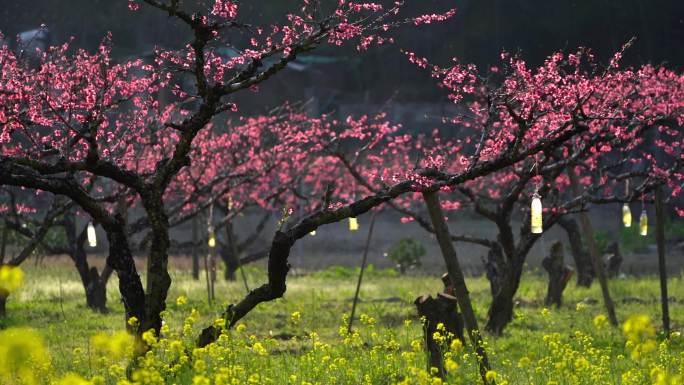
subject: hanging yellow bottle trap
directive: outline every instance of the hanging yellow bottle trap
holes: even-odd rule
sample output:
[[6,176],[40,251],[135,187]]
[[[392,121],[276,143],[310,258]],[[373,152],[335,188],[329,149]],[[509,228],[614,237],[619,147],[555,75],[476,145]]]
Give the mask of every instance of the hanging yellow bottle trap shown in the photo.
[[97,241],[96,230],[92,222],[89,222],[87,226],[87,238],[89,246],[93,248],[97,246]]

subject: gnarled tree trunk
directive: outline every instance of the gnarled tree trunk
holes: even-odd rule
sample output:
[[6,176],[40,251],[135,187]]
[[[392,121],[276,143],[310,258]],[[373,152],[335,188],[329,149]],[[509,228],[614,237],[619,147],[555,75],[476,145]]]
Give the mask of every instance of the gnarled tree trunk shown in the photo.
[[107,265],[116,272],[119,280],[119,289],[125,309],[126,315],[126,321],[133,317],[139,320],[143,320],[145,315],[145,294],[140,277],[137,271],[125,230],[121,222],[119,226],[103,225],[109,242],[109,254],[107,258]]
[[517,263],[509,262],[499,267],[500,271],[500,285],[499,289],[493,296],[488,313],[488,318],[484,329],[495,335],[501,335],[506,325],[511,322],[513,318],[514,298],[519,286],[523,268],[523,263]]
[[170,245],[168,234],[169,225],[168,216],[165,210],[161,194],[151,191],[144,195],[142,200],[151,226],[151,240],[147,268],[147,287],[144,305],[145,309],[144,316],[140,325],[139,332],[141,333],[152,329],[158,334],[162,325],[161,313],[166,309],[166,300],[171,281],[168,271],[168,249]]
[[576,285],[584,287],[590,287],[593,281],[595,275],[590,254],[584,246],[584,244],[578,223],[574,219],[566,218],[561,218],[558,222],[561,227],[566,231],[568,237],[571,253],[574,260],[577,273],[577,278]]

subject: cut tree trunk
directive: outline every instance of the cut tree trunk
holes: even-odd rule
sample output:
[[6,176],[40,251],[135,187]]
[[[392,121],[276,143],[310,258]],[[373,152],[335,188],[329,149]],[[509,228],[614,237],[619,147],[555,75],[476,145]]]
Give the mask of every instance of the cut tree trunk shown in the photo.
[[550,254],[543,259],[542,265],[548,273],[549,279],[547,294],[544,302],[546,306],[555,305],[556,307],[560,307],[562,303],[562,294],[574,271],[564,264],[564,259],[563,244],[559,241],[555,241],[551,247]]
[[106,292],[106,281],[103,281],[100,276],[96,267],[91,267],[89,271],[89,281],[86,287],[86,294],[87,304],[90,309],[103,313],[107,313],[108,311],[106,304],[107,297]]
[[593,281],[595,275],[590,255],[584,246],[584,244],[578,223],[574,219],[566,218],[561,218],[558,222],[561,227],[566,231],[568,237],[571,253],[574,260],[577,273],[577,278],[576,285],[584,287],[590,287]]
[[462,270],[457,256],[438,196],[436,192],[424,192],[423,195],[435,233],[437,239],[440,246],[450,279],[453,285],[453,291],[463,314],[464,322],[471,342],[477,355],[479,369],[483,384],[488,384],[494,382],[487,380],[486,375],[490,368],[488,358],[483,343],[482,337],[477,324],[477,320],[472,306]]
[[[453,338],[457,338],[463,341],[463,322],[458,312],[456,297],[450,295],[445,293],[439,293],[436,299],[429,295],[424,295],[418,298],[414,301],[419,317],[425,317],[424,330],[424,338],[428,354],[428,371],[431,372],[432,368],[436,368],[439,377],[445,379],[446,375],[446,371],[444,367],[444,361],[442,352],[448,348]],[[439,332],[445,334],[446,340],[442,344],[433,338],[435,332],[438,332],[438,324],[443,324],[444,330]]]

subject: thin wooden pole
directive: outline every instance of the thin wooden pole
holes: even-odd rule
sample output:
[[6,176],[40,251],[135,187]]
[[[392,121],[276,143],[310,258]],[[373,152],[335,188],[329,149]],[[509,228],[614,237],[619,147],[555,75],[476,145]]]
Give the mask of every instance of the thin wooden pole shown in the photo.
[[655,192],[656,227],[656,237],[658,254],[661,297],[662,319],[664,332],[669,335],[670,331],[669,304],[668,300],[667,277],[665,249],[664,213],[662,191],[661,186],[657,186]]
[[370,223],[366,242],[359,274],[355,293],[347,331],[351,334],[353,321],[358,300],[364,272],[366,266],[367,258],[369,247],[373,232],[375,220],[378,213],[378,211],[374,211],[372,215]]
[[[207,253],[205,253],[204,260],[205,274],[206,284],[207,290],[208,302],[211,306],[212,302],[211,287],[211,282],[209,268],[209,255],[211,252],[211,246],[210,248],[207,241],[206,247],[207,247]],[[211,223],[212,211],[210,205],[210,210],[208,215],[207,222],[209,224]],[[208,240],[211,235],[207,230],[207,240]]]
[[200,266],[199,262],[198,245],[198,230],[197,217],[195,216],[192,220],[192,276],[194,280],[199,280],[199,274]]
[[[614,304],[611,297],[603,263],[595,240],[595,235],[592,224],[586,211],[581,211],[579,215],[580,222],[591,257],[594,270],[599,281],[605,306],[611,325],[618,327],[618,322]],[[574,172],[572,170],[568,173],[570,178],[573,193],[577,198],[580,194],[579,182]]]
[[476,352],[481,376],[484,385],[494,384],[494,381],[488,381],[486,375],[490,368],[488,359],[471,301],[457,254],[452,242],[449,230],[441,206],[437,192],[425,192],[423,195],[437,239],[443,255],[456,299],[463,315],[465,326],[468,332],[469,338]]

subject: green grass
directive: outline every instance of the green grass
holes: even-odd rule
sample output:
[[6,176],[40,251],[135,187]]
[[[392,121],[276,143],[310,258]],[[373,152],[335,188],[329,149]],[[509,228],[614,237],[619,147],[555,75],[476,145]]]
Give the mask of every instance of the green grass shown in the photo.
[[[27,265],[25,286],[10,296],[8,303],[8,317],[0,322],[0,328],[29,327],[38,330],[44,337],[56,373],[76,372],[87,376],[93,373],[92,362],[72,358],[75,347],[88,353],[91,336],[99,332],[114,332],[124,328],[123,310],[117,291],[117,281],[114,276],[108,287],[109,314],[98,314],[86,309],[82,286],[75,271],[65,265],[38,267]],[[243,320],[247,335],[254,335],[257,340],[270,341],[269,350],[287,353],[269,355],[262,365],[295,374],[306,369],[301,358],[310,353],[311,343],[306,337],[315,330],[322,342],[331,344],[334,349],[343,349],[338,332],[344,315],[349,313],[356,282],[356,272],[352,269],[332,268],[327,270],[289,278],[287,292],[283,299],[260,305]],[[621,331],[609,327],[597,329],[592,320],[604,311],[597,283],[588,289],[576,287],[573,281],[565,292],[563,307],[544,315],[542,303],[546,288],[545,276],[532,272],[525,275],[518,293],[520,304],[516,309],[516,318],[500,338],[486,336],[487,346],[491,353],[493,367],[512,383],[526,383],[526,378],[515,365],[523,357],[540,359],[553,353],[543,336],[559,332],[562,338],[571,341],[574,332],[578,331],[593,337],[593,345],[615,357],[629,354]],[[365,277],[357,314],[365,314],[377,320],[376,326],[356,324],[367,345],[392,337],[399,343],[398,353],[411,350],[411,341],[421,339],[422,330],[413,305],[414,298],[424,294],[436,294],[441,288],[440,277],[420,275],[399,276],[393,271],[372,269]],[[167,323],[178,330],[193,307],[200,313],[195,331],[213,322],[228,304],[239,300],[246,292],[241,281],[232,282],[218,281],[216,290],[217,302],[210,305],[206,301],[206,282],[193,280],[188,272],[175,270],[172,274],[173,282],[169,296]],[[625,321],[631,314],[648,314],[658,326],[660,313],[658,280],[654,277],[615,279],[609,283],[620,321]],[[479,320],[483,326],[490,298],[488,282],[482,277],[468,277],[467,282]],[[684,279],[678,275],[669,280],[670,296],[676,298],[671,304],[671,316],[675,330],[680,329],[684,314],[680,301],[684,300]],[[266,281],[265,271],[258,268],[247,268],[249,284],[254,287]],[[629,363],[617,360],[612,363],[610,378],[617,379],[630,368]],[[462,362],[463,378],[477,378],[472,363]],[[670,355],[677,356],[684,354],[682,343],[677,340],[670,344]],[[180,294],[188,297],[187,305],[177,306],[175,300]],[[301,321],[295,325],[289,318],[293,312],[301,312]],[[400,367],[398,380],[406,376],[409,367]],[[413,358],[415,366],[420,367],[424,359],[422,355]],[[584,310],[578,312],[575,305],[580,302],[586,305]],[[408,319],[414,320],[408,328],[403,321]],[[364,368],[373,374],[374,368]]]

